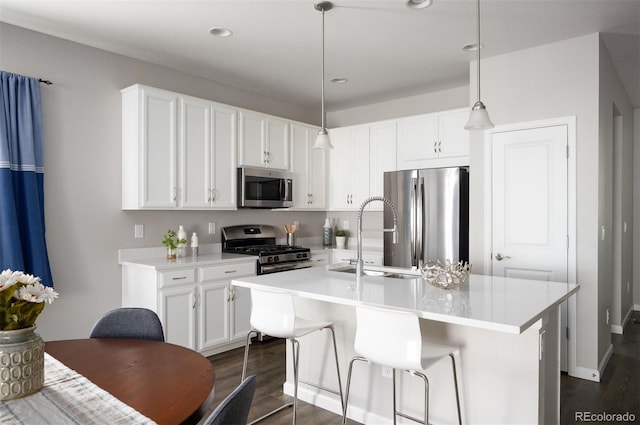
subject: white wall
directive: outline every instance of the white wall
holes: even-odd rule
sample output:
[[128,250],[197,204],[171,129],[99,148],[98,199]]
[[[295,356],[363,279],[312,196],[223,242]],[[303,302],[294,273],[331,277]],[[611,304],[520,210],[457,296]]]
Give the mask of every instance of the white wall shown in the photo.
[[[187,230],[198,232],[201,243],[220,242],[220,234],[206,235],[208,221],[216,222],[219,228],[227,225],[253,223],[281,225],[298,219],[302,226],[300,237],[321,236],[325,213],[297,213],[241,210],[237,212],[165,212],[121,211],[121,89],[135,83],[141,83],[314,124],[320,113],[199,78],[154,65],[5,24],[0,22],[0,68],[6,71],[52,80],[53,86],[41,85],[45,134],[45,207],[48,247],[55,286],[61,297],[53,304],[47,307],[38,321],[38,331],[45,340],[65,339],[86,337],[95,320],[105,311],[121,305],[121,280],[117,254],[118,249],[159,245],[165,230],[184,224]],[[137,223],[145,224],[145,239],[133,239],[133,226]]]
[[[600,45],[599,78],[599,93],[600,111],[599,115],[601,204],[601,223],[606,226],[607,237],[601,243],[601,251],[599,255],[599,295],[603,302],[610,298],[612,329],[618,333],[622,332],[623,322],[633,308],[633,294],[631,286],[633,267],[633,109],[615,69],[605,45],[601,41]],[[599,349],[602,356],[609,348],[606,339],[600,340]],[[602,332],[607,331],[606,314]]]
[[[610,345],[610,329],[605,320],[606,309],[611,308],[612,292],[611,286],[612,274],[611,240],[612,228],[612,197],[611,144],[612,124],[611,103],[615,101],[626,123],[632,122],[631,109],[625,95],[618,92],[619,82],[609,63],[608,55],[601,54],[602,48],[598,33],[482,60],[482,97],[496,125],[570,116],[577,116],[577,151],[570,154],[576,155],[577,177],[577,281],[582,286],[577,296],[577,350],[576,367],[598,372]],[[483,262],[483,214],[472,215],[470,257],[474,266]],[[482,175],[484,162],[484,140],[482,134],[473,134],[471,146],[471,170],[476,175]],[[484,212],[483,180],[473,179],[471,183],[471,210]],[[470,63],[471,77],[470,92],[473,96],[476,90],[475,63]],[[599,237],[601,225],[606,226],[607,238],[602,246]],[[609,104],[607,119],[600,121],[604,102]],[[625,123],[625,137],[630,137]],[[604,89],[599,90],[601,78]]]
[[327,114],[327,124],[329,128],[334,128],[408,116],[464,107],[469,104],[469,90],[466,86],[428,93],[417,94],[413,96],[369,105],[334,111]]

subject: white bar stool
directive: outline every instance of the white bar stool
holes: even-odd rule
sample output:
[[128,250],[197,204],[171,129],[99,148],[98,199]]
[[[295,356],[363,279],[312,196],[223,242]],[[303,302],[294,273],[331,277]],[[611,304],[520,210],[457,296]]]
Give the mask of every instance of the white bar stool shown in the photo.
[[339,392],[305,381],[304,383],[340,396],[343,411],[345,406],[339,367],[335,335],[332,322],[316,322],[297,317],[292,295],[288,292],[284,291],[257,289],[251,288],[252,307],[250,321],[252,328],[247,335],[242,374],[242,382],[245,378],[251,336],[259,332],[273,337],[284,338],[291,342],[293,351],[294,391],[294,397],[293,402],[285,404],[252,422],[254,424],[288,407],[293,406],[293,425],[296,425],[299,355],[299,342],[296,338],[304,336],[312,332],[327,329],[331,331],[338,380]]
[[[356,313],[357,321],[354,348],[357,355],[350,361],[347,380],[342,425],[346,424],[349,393],[353,365],[355,361],[363,361],[369,363],[374,363],[393,368],[393,423],[396,424],[396,416],[401,416],[419,423],[428,424],[429,412],[429,381],[423,371],[441,359],[449,356],[452,364],[458,419],[458,424],[462,423],[455,359],[454,355],[458,352],[457,348],[445,346],[426,344],[422,339],[418,317],[411,313],[371,307],[367,306],[356,306]],[[425,384],[425,394],[424,421],[397,411],[396,403],[396,369],[404,370],[423,379]]]

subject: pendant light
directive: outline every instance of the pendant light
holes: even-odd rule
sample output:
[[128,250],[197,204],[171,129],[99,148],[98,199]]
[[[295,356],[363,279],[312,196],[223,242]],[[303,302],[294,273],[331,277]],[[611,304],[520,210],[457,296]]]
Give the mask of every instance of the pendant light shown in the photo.
[[325,68],[324,61],[325,63],[324,32],[325,27],[324,20],[324,16],[325,12],[333,8],[333,3],[326,1],[315,3],[314,8],[317,10],[322,12],[322,71],[321,94],[322,121],[320,130],[313,146],[313,148],[320,149],[333,149],[326,127],[325,98],[324,92],[325,76]]
[[482,102],[480,96],[480,52],[481,48],[480,39],[480,0],[476,0],[477,24],[477,43],[476,47],[477,51],[477,101],[473,106],[470,115],[469,120],[464,128],[467,130],[482,130],[494,128],[494,125],[491,121],[485,106]]

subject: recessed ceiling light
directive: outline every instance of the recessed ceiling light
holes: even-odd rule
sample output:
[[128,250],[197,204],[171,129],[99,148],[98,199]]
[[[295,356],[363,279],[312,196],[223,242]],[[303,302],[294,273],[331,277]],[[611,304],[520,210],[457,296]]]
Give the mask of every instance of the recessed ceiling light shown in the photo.
[[[463,46],[462,50],[466,52],[473,52],[477,50],[477,44],[475,43],[471,43],[473,44],[468,44],[464,46]],[[481,42],[480,47],[481,49],[485,47]]]
[[230,37],[233,33],[230,29],[224,28],[214,28],[216,27],[209,29],[209,33],[214,36],[219,37],[225,38],[226,37]]
[[339,84],[343,84],[349,81],[345,78],[334,78],[330,80],[332,83]]
[[432,5],[433,1],[434,0],[407,0],[406,2],[406,6],[411,9],[420,9],[428,7]]

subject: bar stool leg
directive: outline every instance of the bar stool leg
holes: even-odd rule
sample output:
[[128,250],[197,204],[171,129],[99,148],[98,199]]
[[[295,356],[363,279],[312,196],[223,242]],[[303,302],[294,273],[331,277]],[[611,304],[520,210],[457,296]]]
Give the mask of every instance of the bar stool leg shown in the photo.
[[396,415],[398,414],[396,400],[396,370],[394,367],[392,370],[392,389],[393,393],[392,397],[393,403],[393,424],[396,425]]
[[370,364],[369,360],[364,357],[360,356],[354,356],[351,360],[349,364],[346,388],[344,399],[342,425],[346,425],[347,417],[348,401],[350,389],[350,385],[352,374],[353,365],[355,361],[362,361]]
[[299,343],[295,338],[290,338],[292,345],[293,356],[294,389],[293,412],[293,417],[292,424],[296,425],[297,408],[298,400],[298,377],[299,355]]
[[457,374],[455,359],[453,353],[449,354],[452,362],[453,375],[454,379],[454,385],[456,397],[457,410],[458,416],[458,425],[462,425],[461,410],[458,385]]
[[342,384],[340,370],[336,340],[334,328],[332,326],[327,328],[331,332],[333,344],[334,354],[336,366],[337,376],[339,387],[339,394],[341,399],[341,403],[342,409],[344,412],[345,405],[344,396],[342,388]]
[[257,335],[257,331],[252,329],[247,334],[245,347],[244,354],[243,366],[241,378],[241,383],[245,380],[247,367],[249,350],[249,346],[251,341],[251,337],[252,333]]

